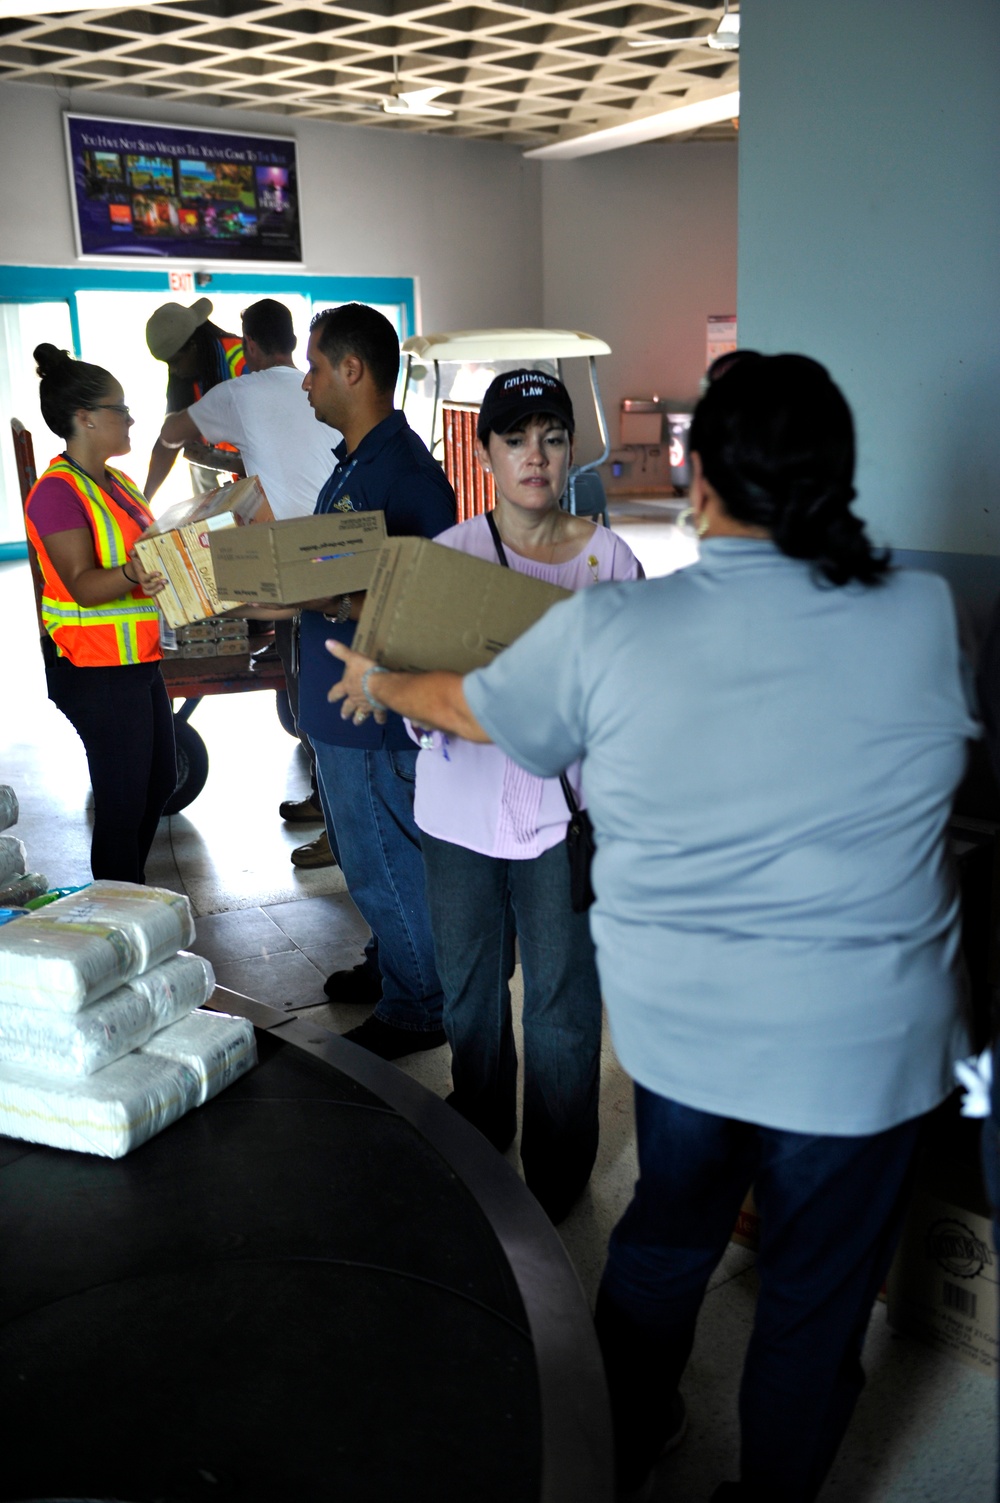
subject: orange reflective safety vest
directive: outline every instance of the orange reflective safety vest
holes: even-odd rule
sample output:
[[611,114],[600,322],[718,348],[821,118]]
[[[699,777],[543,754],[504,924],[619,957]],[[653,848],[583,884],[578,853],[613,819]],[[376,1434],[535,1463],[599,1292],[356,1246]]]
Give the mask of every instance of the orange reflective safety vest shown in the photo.
[[[25,505],[25,520],[29,541],[37,556],[43,579],[41,603],[42,622],[60,654],[78,667],[114,666],[156,661],[162,657],[159,633],[159,612],[154,600],[136,592],[96,606],[83,606],[74,600],[60,578],[30,517],[30,502],[39,483],[57,477],[72,488],[84,506],[89,523],[97,564],[104,569],[126,565],[129,551],[145,529],[99,485],[64,457],[50,464],[30,492]],[[107,470],[151,524],[153,520],[147,501],[131,480],[119,471]]]
[[[232,379],[242,375],[245,369],[245,357],[241,338],[226,335],[215,341],[224,358],[228,371],[228,378]],[[239,453],[235,446],[225,442],[212,442],[210,446],[218,450]],[[200,381],[193,382],[196,400],[200,400],[204,393]]]

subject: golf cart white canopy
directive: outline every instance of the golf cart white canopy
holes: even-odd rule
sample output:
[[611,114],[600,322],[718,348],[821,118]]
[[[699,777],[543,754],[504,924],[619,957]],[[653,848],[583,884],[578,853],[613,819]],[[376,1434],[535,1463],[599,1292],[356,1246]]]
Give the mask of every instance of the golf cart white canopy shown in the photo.
[[429,361],[472,362],[555,360],[605,355],[611,353],[607,343],[591,335],[576,331],[523,328],[515,329],[471,330],[413,336],[402,342],[403,355]]

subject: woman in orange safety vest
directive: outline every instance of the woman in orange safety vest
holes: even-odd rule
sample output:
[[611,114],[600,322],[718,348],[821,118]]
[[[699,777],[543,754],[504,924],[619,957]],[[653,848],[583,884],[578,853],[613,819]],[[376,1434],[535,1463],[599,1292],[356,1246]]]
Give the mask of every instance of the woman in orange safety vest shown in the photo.
[[25,505],[27,533],[42,575],[41,616],[46,635],[43,644],[48,695],[79,733],[86,751],[94,797],[91,867],[94,877],[143,883],[146,861],[162,811],[177,782],[171,706],[160,670],[159,612],[153,598],[167,583],[162,575],[146,573],[134,553],[135,541],[153,520],[146,499],[127,476],[107,466],[109,458],[129,452],[131,420],[120,385],[106,370],[74,359],[47,343],[35,348],[42,416],[67,445],[32,488]]

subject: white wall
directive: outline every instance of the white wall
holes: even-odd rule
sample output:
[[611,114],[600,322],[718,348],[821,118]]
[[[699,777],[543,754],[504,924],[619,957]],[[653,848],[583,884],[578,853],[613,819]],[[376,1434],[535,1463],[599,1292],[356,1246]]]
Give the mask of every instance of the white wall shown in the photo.
[[[653,143],[572,161],[544,163],[542,243],[545,321],[549,326],[581,329],[607,339],[613,354],[598,361],[599,378],[612,431],[612,442],[617,445],[619,405],[624,396],[660,396],[692,401],[705,367],[706,316],[736,311],[737,146],[729,143]],[[575,398],[583,388],[574,383]]]
[[0,264],[72,265],[75,260],[62,122],[62,110],[130,119],[199,124],[227,130],[294,136],[299,144],[306,269],[312,274],[416,276],[424,330],[542,322],[542,282],[540,262],[541,170],[516,148],[486,143],[436,138],[387,129],[346,127],[273,115],[181,108],[77,90],[70,95],[32,86],[0,85],[0,135],[6,146],[0,157]]
[[742,0],[739,304],[741,342],[768,351],[801,350],[825,361],[854,406],[859,432],[859,506],[878,538],[903,549],[1000,554],[1000,193],[1000,32],[996,0],[908,0],[906,6],[855,0]]

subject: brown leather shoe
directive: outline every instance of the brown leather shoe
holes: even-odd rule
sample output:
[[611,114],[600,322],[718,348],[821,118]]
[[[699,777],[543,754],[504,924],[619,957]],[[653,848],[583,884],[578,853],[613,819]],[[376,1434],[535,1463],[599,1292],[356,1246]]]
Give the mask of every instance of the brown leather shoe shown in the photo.
[[314,803],[311,797],[299,800],[285,800],[279,806],[279,816],[283,821],[291,823],[321,823],[324,817],[322,810],[318,805]]
[[317,839],[292,850],[290,859],[297,868],[312,869],[328,867],[336,864],[330,845],[326,829]]

